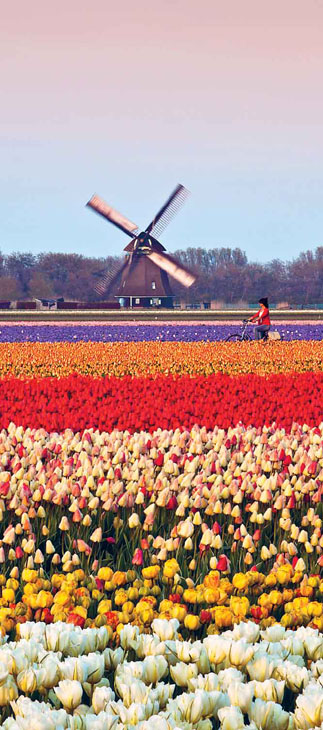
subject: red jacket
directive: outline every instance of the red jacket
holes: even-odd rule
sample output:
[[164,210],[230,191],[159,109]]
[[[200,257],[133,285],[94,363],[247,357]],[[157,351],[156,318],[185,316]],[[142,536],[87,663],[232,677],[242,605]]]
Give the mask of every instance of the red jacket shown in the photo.
[[258,320],[258,324],[261,325],[269,325],[270,327],[270,322],[269,309],[265,307],[265,308],[259,310],[251,319],[251,321],[255,321]]

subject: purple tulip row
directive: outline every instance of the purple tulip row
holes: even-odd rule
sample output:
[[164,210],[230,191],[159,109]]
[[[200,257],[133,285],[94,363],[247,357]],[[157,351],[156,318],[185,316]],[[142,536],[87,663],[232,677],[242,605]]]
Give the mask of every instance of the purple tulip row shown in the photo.
[[[0,325],[0,342],[51,342],[68,341],[72,342],[83,341],[104,342],[149,341],[217,341],[225,340],[230,334],[241,331],[242,326],[240,322],[229,324],[199,324],[189,325],[181,324],[167,325],[163,324],[157,325],[113,325],[109,324],[89,325],[27,325]],[[273,329],[278,330],[283,340],[287,341],[296,340],[323,340],[323,323],[301,324],[276,324]],[[248,331],[254,337],[253,327],[251,326]]]

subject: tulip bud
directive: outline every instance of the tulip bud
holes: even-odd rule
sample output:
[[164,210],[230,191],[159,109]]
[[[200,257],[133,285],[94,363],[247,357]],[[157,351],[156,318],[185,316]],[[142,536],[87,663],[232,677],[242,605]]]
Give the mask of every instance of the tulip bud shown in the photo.
[[35,554],[34,560],[35,564],[40,564],[44,562],[44,557],[42,551],[39,549],[38,548]]
[[68,520],[66,516],[63,516],[59,524],[59,529],[63,531],[68,531],[69,529],[69,524]]

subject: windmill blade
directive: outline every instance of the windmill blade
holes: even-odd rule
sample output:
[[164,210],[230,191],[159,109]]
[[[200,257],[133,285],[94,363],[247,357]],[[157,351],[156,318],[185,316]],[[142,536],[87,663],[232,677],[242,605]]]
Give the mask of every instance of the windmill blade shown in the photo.
[[183,185],[179,184],[175,189],[164,205],[159,211],[146,229],[146,231],[152,234],[157,239],[162,233],[188,197],[190,193]]
[[86,205],[105,218],[118,228],[131,237],[135,237],[134,231],[137,231],[138,229],[137,225],[132,222],[125,217],[121,214],[115,209],[108,205],[103,199],[96,195],[93,195]]
[[98,272],[93,272],[93,276],[100,276],[100,279],[97,283],[94,288],[97,294],[101,296],[107,292],[109,288],[110,289],[114,282],[116,280],[127,265],[127,259],[120,267],[120,263],[116,263],[108,269],[102,270]]
[[188,288],[195,282],[196,276],[191,272],[187,269],[178,264],[178,262],[167,254],[163,254],[152,251],[148,256],[155,264],[167,272],[171,276],[178,281],[184,286]]

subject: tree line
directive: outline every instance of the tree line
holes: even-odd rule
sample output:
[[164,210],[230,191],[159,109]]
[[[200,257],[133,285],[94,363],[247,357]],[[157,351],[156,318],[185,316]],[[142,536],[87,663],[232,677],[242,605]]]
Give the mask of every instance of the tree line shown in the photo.
[[[177,260],[197,274],[197,281],[188,291],[172,279],[173,294],[189,302],[215,300],[228,304],[256,302],[260,296],[268,296],[271,303],[287,302],[304,306],[323,302],[323,246],[313,251],[309,250],[302,253],[295,259],[286,262],[276,259],[264,264],[248,261],[246,254],[239,248],[227,248],[221,247],[209,249],[191,247],[184,250],[177,250],[174,255]],[[17,252],[8,255],[0,254],[0,300],[19,300],[37,298],[54,298],[63,297],[67,300],[92,301],[100,299],[94,289],[97,278],[94,273],[103,268],[113,268],[124,259],[116,257],[99,258],[87,257],[77,254],[43,253],[38,255]]]

